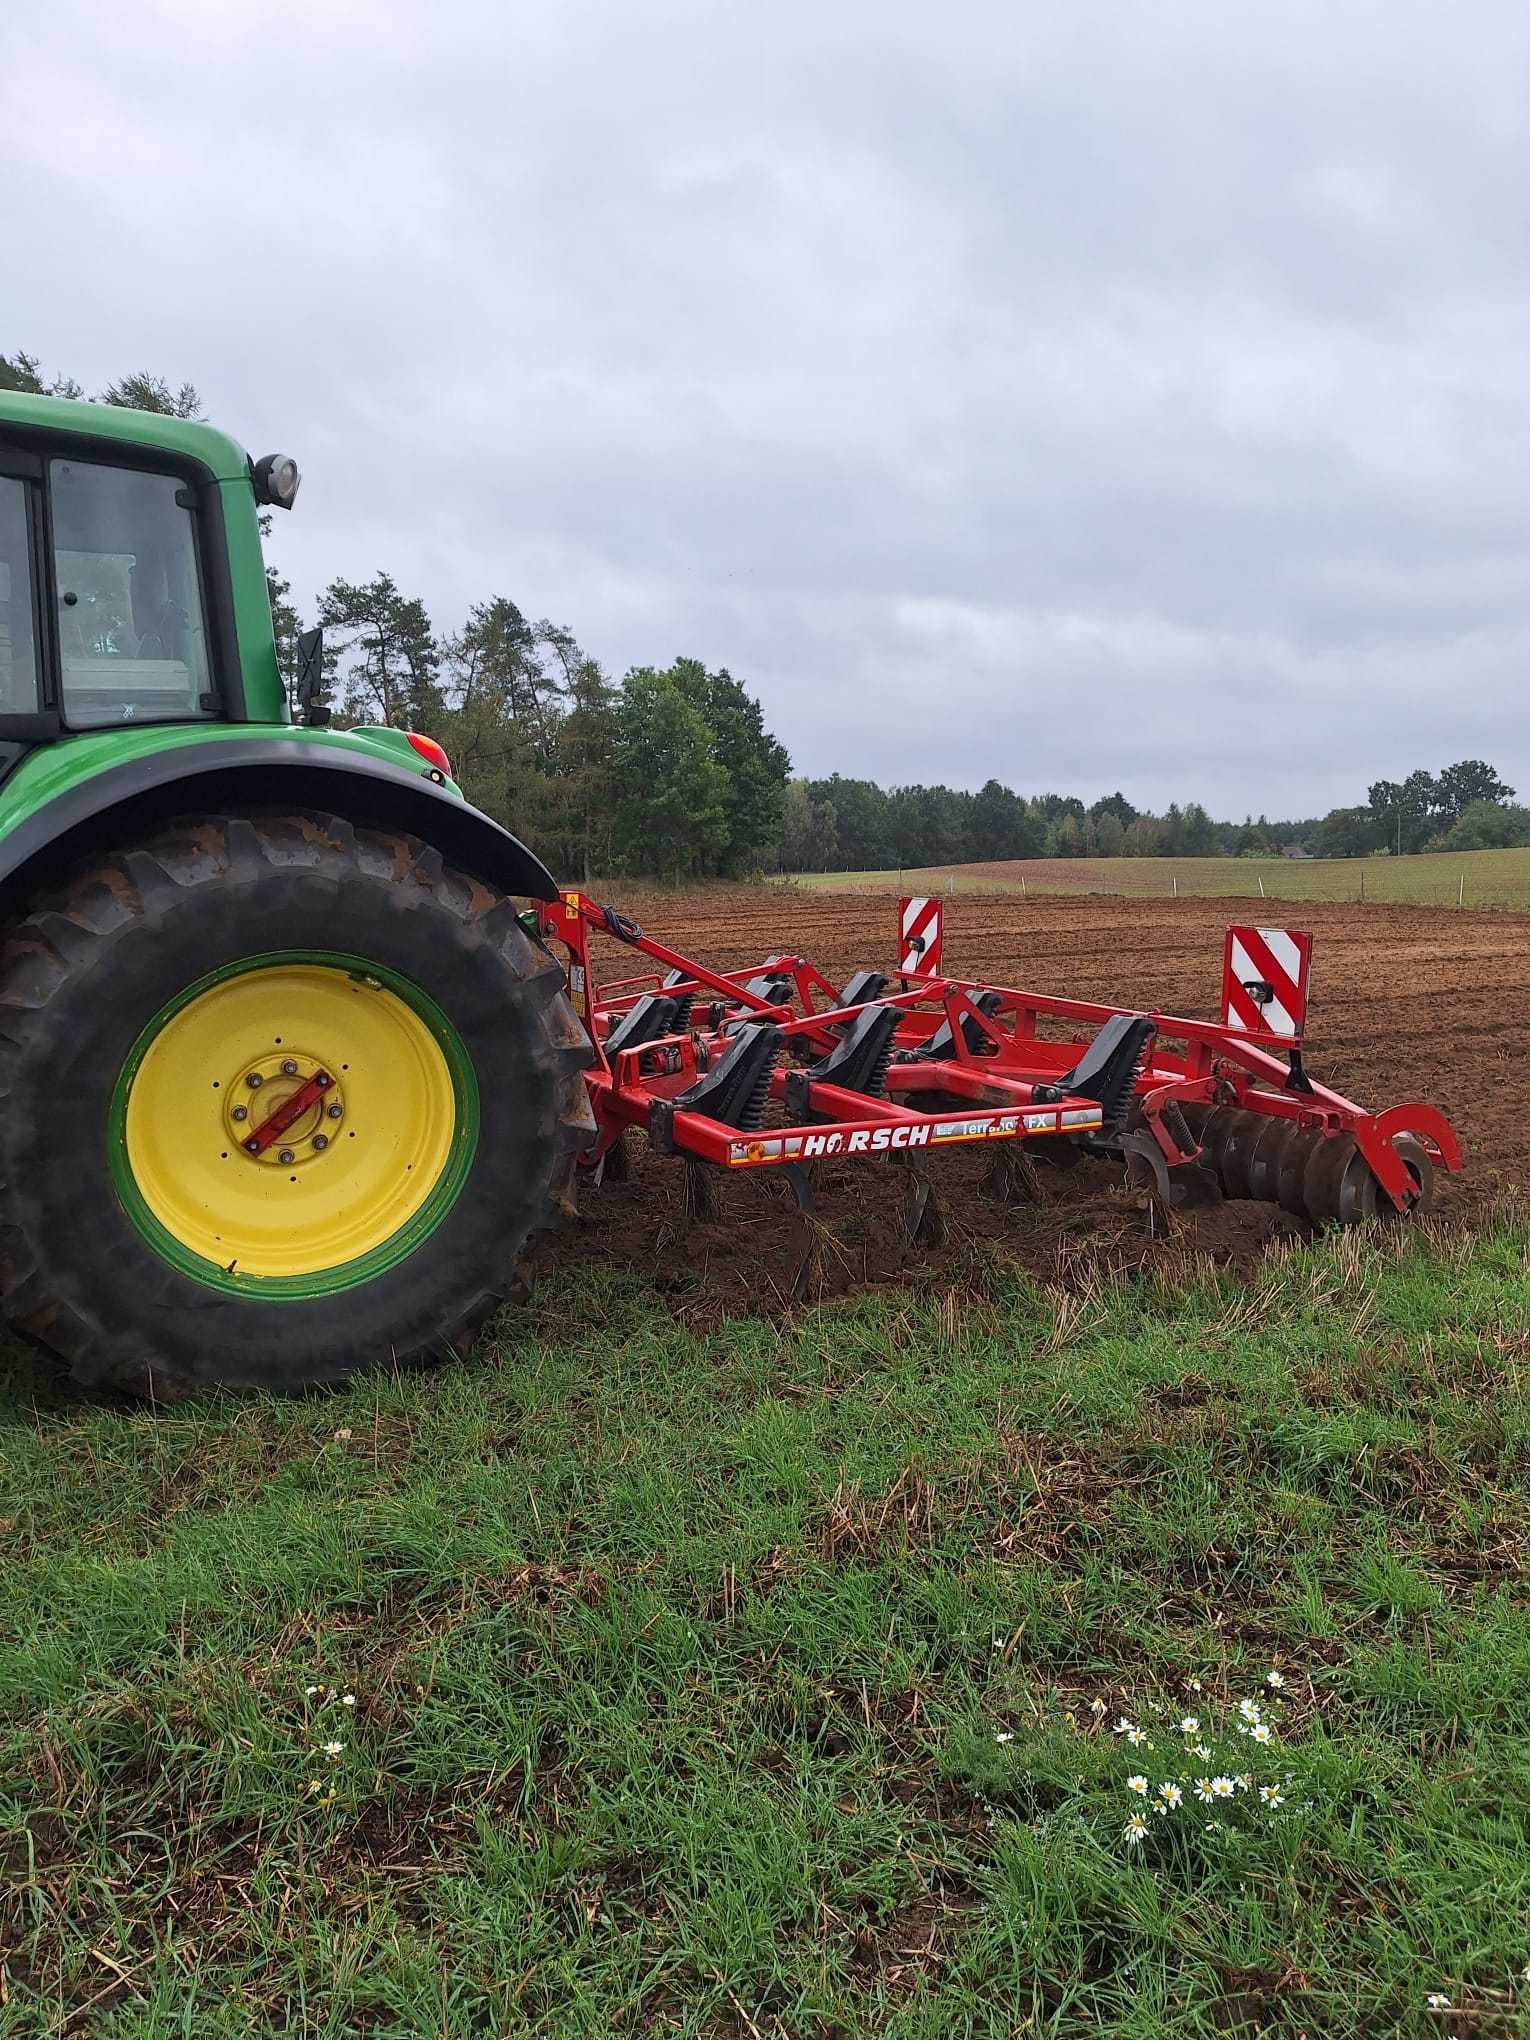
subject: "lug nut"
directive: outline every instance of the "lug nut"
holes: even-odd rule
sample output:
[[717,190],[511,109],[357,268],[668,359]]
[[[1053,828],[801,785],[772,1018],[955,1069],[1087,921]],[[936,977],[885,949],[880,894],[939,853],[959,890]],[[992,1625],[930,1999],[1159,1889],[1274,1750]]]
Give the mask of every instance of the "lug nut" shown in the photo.
[[313,1080],[317,1089],[322,1090],[328,1089],[333,1081],[327,1072],[321,1070],[315,1073]]
[[313,1136],[312,1145],[315,1151],[323,1151],[328,1146],[328,1136],[320,1133]]
[[249,1088],[257,1089],[263,1084],[263,1079],[259,1071],[252,1071],[247,1074],[246,1082]]
[[295,1060],[287,1059],[281,1063],[281,1073],[289,1077],[297,1074],[298,1066]]
[[260,1152],[259,1142],[256,1137],[252,1136],[243,1143],[246,1151],[257,1154]]
[[278,1153],[278,1160],[283,1164],[292,1164],[295,1159],[294,1151],[290,1148],[281,1148]]
[[335,1103],[327,1106],[327,1116],[331,1119],[339,1119],[342,1115],[342,1108],[340,1104]]
[[247,1108],[241,1104],[232,1108],[230,1116],[234,1122],[243,1122],[248,1116]]

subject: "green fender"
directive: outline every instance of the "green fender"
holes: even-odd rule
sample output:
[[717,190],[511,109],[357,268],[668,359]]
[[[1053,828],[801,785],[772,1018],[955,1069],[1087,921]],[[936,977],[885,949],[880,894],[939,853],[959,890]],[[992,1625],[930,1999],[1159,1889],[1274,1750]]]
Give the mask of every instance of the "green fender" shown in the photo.
[[144,727],[78,735],[24,752],[0,783],[0,909],[15,913],[62,869],[177,815],[251,808],[317,808],[366,826],[403,829],[430,843],[455,865],[502,892],[549,901],[558,897],[557,883],[540,859],[507,830],[465,801],[455,783],[432,771],[398,730],[339,731],[248,724]]

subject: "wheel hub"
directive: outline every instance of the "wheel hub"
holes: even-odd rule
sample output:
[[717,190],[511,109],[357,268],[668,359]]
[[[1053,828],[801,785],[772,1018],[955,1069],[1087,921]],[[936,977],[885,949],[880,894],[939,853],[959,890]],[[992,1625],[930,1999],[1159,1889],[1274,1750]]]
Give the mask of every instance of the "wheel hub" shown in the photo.
[[114,1092],[112,1150],[119,1191],[127,1210],[163,1255],[219,1287],[261,1279],[269,1294],[316,1295],[403,1260],[451,1206],[470,1169],[476,1141],[476,1093],[454,1029],[418,986],[353,959],[298,952],[250,959],[202,978],[145,1027]]
[[223,1137],[251,1162],[286,1168],[310,1165],[332,1151],[336,1136],[345,1130],[346,1108],[343,1086],[326,1062],[300,1051],[281,1048],[250,1061],[225,1088]]

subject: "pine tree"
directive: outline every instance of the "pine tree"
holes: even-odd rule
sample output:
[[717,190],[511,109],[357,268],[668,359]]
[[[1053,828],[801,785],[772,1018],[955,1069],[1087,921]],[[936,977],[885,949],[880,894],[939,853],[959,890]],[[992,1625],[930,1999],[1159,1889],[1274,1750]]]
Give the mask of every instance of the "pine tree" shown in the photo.
[[381,571],[368,582],[355,584],[338,577],[321,596],[319,621],[326,631],[325,666],[341,687],[343,714],[356,721],[368,720],[396,727],[426,728],[441,722],[444,706],[439,684],[439,651],[422,601],[402,595],[390,574]]

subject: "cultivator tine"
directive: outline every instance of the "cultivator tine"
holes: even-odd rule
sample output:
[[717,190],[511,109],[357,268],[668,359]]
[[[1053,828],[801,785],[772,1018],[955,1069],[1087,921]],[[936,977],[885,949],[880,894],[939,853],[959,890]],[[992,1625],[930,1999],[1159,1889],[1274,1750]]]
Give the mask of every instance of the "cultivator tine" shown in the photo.
[[[997,1201],[1012,1204],[1041,1204],[1044,1200],[1044,1193],[1038,1173],[1030,1157],[1019,1147],[1006,1143],[999,1147],[983,1177],[981,1186],[985,1195]],[[1076,1150],[1071,1150],[1072,1155],[1076,1160]]]
[[591,1175],[592,1185],[597,1188],[608,1182],[623,1182],[629,1179],[631,1171],[630,1151],[625,1134],[619,1134],[612,1141],[593,1168]]
[[1157,1138],[1145,1125],[1124,1131],[1116,1138],[1127,1159],[1128,1183],[1147,1190],[1151,1200],[1167,1214],[1202,1207],[1222,1200],[1222,1184],[1215,1170],[1195,1159],[1193,1140],[1183,1122],[1169,1130],[1190,1143],[1185,1155],[1171,1166]]
[[782,1167],[777,1173],[785,1179],[791,1191],[798,1215],[800,1250],[790,1292],[793,1301],[799,1301],[809,1292],[821,1264],[821,1233],[816,1214],[816,1204],[809,1167],[800,1163],[792,1163]]
[[687,1162],[684,1168],[682,1207],[684,1216],[689,1220],[707,1221],[717,1217],[719,1209],[716,1178],[710,1164]]
[[909,1178],[904,1200],[904,1225],[910,1239],[933,1249],[944,1239],[945,1226],[943,1213],[929,1176],[907,1154],[895,1158],[903,1163]]
[[1144,1130],[1122,1131],[1117,1137],[1118,1145],[1126,1158],[1128,1184],[1147,1190],[1166,1213],[1174,1206],[1167,1161],[1153,1136]]

